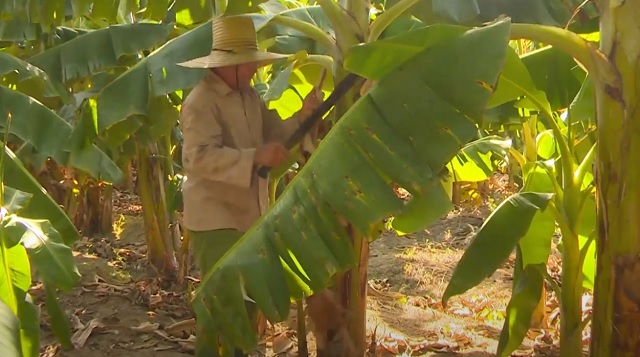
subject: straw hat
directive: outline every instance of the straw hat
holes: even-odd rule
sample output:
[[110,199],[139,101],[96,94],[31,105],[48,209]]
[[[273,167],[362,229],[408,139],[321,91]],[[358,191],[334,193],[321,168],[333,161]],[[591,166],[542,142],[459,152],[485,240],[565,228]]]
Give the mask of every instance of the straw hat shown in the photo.
[[257,62],[261,66],[266,65],[278,59],[289,57],[290,55],[281,54],[259,51],[257,41],[257,37],[255,27],[251,18],[246,16],[238,15],[232,16],[223,16],[212,19],[213,40],[211,53],[209,55],[180,63],[178,65],[191,68],[210,68],[242,64],[243,63]]

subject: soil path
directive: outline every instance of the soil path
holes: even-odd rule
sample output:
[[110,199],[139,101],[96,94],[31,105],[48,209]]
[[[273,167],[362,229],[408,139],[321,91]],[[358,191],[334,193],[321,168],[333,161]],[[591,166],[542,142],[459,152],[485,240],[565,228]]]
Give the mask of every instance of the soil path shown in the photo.
[[[512,263],[508,262],[492,276],[466,294],[452,298],[446,309],[441,308],[440,299],[452,272],[474,232],[478,230],[490,211],[486,205],[454,211],[419,234],[399,237],[388,231],[372,244],[369,275],[370,282],[367,323],[369,336],[375,332],[376,356],[412,355],[417,356],[448,356],[485,357],[494,355],[504,319],[503,315],[510,295]],[[142,219],[134,199],[129,197],[119,204],[113,236],[85,238],[78,242],[75,251],[78,266],[82,276],[82,283],[71,292],[59,295],[63,307],[71,317],[73,338],[78,347],[69,351],[61,350],[55,341],[43,308],[41,356],[92,357],[118,357],[122,356],[151,357],[176,357],[193,355],[192,315],[188,308],[187,292],[193,290],[193,285],[188,279],[182,286],[160,287],[146,264]],[[530,334],[535,341],[528,338],[515,356],[555,356],[555,329],[545,329]],[[265,350],[267,355],[274,355],[274,350],[283,352],[279,355],[296,356],[295,336],[287,326],[295,326],[294,321],[276,326]],[[34,293],[38,301],[42,301],[41,290],[35,286]],[[553,314],[554,306],[550,300],[548,310]]]

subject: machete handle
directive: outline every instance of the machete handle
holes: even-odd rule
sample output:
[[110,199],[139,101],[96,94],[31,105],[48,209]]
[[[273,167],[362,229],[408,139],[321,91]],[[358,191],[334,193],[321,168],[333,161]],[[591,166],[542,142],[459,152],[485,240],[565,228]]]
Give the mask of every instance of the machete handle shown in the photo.
[[[317,121],[321,120],[324,115],[329,112],[339,99],[347,93],[347,92],[361,77],[353,73],[349,73],[336,85],[333,92],[329,96],[326,101],[322,102],[319,107],[314,110],[308,118],[304,120],[298,128],[285,143],[285,147],[289,150],[302,140],[308,131],[314,126]],[[266,166],[262,166],[258,168],[257,173],[261,178],[266,178],[271,168]]]

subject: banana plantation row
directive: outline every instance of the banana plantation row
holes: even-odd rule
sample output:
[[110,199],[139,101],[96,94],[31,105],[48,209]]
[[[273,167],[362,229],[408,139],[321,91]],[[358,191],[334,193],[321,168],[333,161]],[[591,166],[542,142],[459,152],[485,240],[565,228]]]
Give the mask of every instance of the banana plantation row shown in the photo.
[[[293,116],[325,71],[329,73],[321,89],[327,96],[350,72],[364,79],[342,96],[325,120],[311,157],[295,146],[290,160],[269,172],[270,208],[201,280],[192,302],[193,311],[206,328],[201,332],[248,351],[258,343],[242,297],[248,291],[263,316],[273,322],[286,319],[291,302],[331,289],[350,314],[343,327],[355,355],[364,355],[368,246],[384,228],[403,234],[420,231],[451,210],[454,182],[483,182],[497,170],[505,171],[519,191],[500,204],[482,226],[457,266],[442,298],[443,303],[483,282],[516,251],[512,296],[496,354],[506,357],[520,346],[538,309],[544,308],[549,287],[561,301],[561,356],[582,354],[582,330],[592,324],[591,356],[631,356],[640,353],[635,315],[640,226],[632,223],[639,215],[637,166],[630,160],[640,144],[638,99],[640,48],[636,19],[640,16],[640,0],[584,2],[576,0],[513,1],[341,0],[126,1],[50,0],[39,2],[0,0],[0,122],[3,126],[1,259],[0,302],[2,347],[5,356],[37,356],[40,345],[38,312],[30,295],[32,269],[45,288],[47,310],[60,345],[71,349],[69,321],[57,301],[57,291],[69,292],[81,279],[72,256],[73,243],[82,235],[111,232],[113,188],[135,190],[142,202],[149,262],[165,280],[182,279],[189,264],[190,236],[182,224],[183,140],[178,120],[183,101],[208,71],[177,65],[212,52],[212,17],[243,14],[253,20],[260,50],[292,55],[259,68],[252,81],[262,100],[284,119]],[[547,263],[556,230],[561,233],[562,273],[560,285],[548,276]],[[582,295],[594,290],[593,316],[583,320]],[[336,355],[331,336],[315,336],[326,341],[325,354]],[[406,203],[395,194],[398,186],[411,193]]]

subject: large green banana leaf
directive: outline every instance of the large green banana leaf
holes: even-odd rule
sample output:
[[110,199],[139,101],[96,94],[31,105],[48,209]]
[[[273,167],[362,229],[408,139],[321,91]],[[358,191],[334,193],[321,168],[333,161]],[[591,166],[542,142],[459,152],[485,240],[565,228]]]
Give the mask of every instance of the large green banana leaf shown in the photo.
[[20,322],[17,317],[7,305],[7,304],[0,300],[0,348],[5,356],[10,357],[23,357],[20,339]]
[[37,153],[30,157],[36,167],[40,167],[43,161],[49,156],[63,163],[69,163],[77,168],[85,171],[96,178],[101,178],[110,182],[116,182],[120,180],[122,174],[113,162],[93,144],[83,141],[79,144],[69,139],[69,135],[73,130],[70,124],[65,120],[33,98],[21,93],[26,92],[40,95],[45,97],[60,96],[64,98],[70,95],[61,84],[51,80],[47,74],[37,67],[8,54],[0,52],[0,74],[3,84],[11,87],[15,86],[19,91],[12,91],[5,87],[0,88],[0,93],[6,93],[0,101],[0,111],[5,119],[7,113],[12,113],[13,121],[10,128],[13,133],[36,149]]
[[171,40],[132,67],[104,88],[97,98],[98,124],[99,132],[134,115],[150,115],[149,98],[166,94],[182,89],[193,87],[204,75],[205,70],[183,68],[175,64],[184,61],[206,55],[211,51],[211,43],[212,39],[211,24],[208,22],[182,35]]
[[[49,221],[53,227],[60,235],[66,245],[70,245],[78,239],[79,235],[75,227],[69,218],[65,213],[24,166],[15,153],[5,146],[4,176],[3,177],[5,185],[14,189],[25,192],[31,195],[30,199],[20,204],[20,217],[34,219],[45,219]],[[8,210],[16,205],[8,206],[13,201],[5,201],[4,206],[10,213],[16,210]]]
[[19,91],[23,87],[27,87],[29,94],[33,96],[35,93],[39,93],[46,97],[62,96],[63,98],[67,98],[67,93],[64,88],[51,81],[48,75],[41,69],[5,52],[0,52],[0,84],[7,86],[16,86]]
[[[411,8],[411,14],[426,23],[443,22],[474,25],[491,20],[501,15],[511,16],[513,22],[522,23],[535,23],[563,27],[568,23],[576,8],[582,4],[583,0],[448,0],[421,0]],[[580,22],[570,30],[585,30],[589,28],[597,31],[597,21],[593,21],[598,15],[596,5],[588,2],[581,10],[575,20]],[[401,0],[386,0],[384,4],[387,8],[396,4]]]
[[89,144],[69,151],[68,140],[73,130],[72,126],[54,112],[37,101],[19,92],[0,86],[0,125],[5,126],[9,113],[13,116],[9,128],[11,133],[33,146],[37,152],[40,161],[32,163],[38,168],[47,157],[52,157],[59,163],[63,165],[69,165],[84,171],[94,177],[113,183],[119,182],[122,178],[122,172],[110,158],[93,144]]
[[[390,215],[402,213],[405,206],[392,189],[393,182],[419,196],[440,182],[439,172],[476,133],[476,123],[480,121],[497,79],[505,56],[510,32],[510,20],[503,19],[493,24],[464,32],[442,31],[443,25],[417,30],[422,36],[408,34],[387,40],[387,48],[400,41],[394,48],[414,52],[401,62],[382,64],[394,67],[346,113],[320,144],[315,153],[274,204],[204,277],[197,290],[193,305],[198,318],[204,320],[211,334],[215,332],[244,348],[252,348],[256,343],[242,299],[243,287],[270,321],[280,321],[288,316],[290,297],[299,297],[303,291],[324,289],[335,273],[350,268],[354,262],[353,248],[348,234],[340,222],[347,220],[361,234],[371,236],[373,227]],[[439,33],[446,34],[424,46],[424,39]],[[356,60],[348,70],[363,74]],[[414,46],[405,46],[407,41],[403,36],[415,39]],[[376,44],[371,44],[370,52],[377,51]],[[363,45],[359,51],[367,51],[368,45]]]
[[42,69],[53,79],[62,83],[66,83],[75,79],[85,77],[95,72],[108,68],[118,66],[120,58],[125,55],[136,54],[140,51],[151,48],[163,43],[171,31],[173,26],[169,24],[136,23],[124,25],[113,25],[103,29],[88,32],[60,45],[51,48],[29,59],[30,63]]

